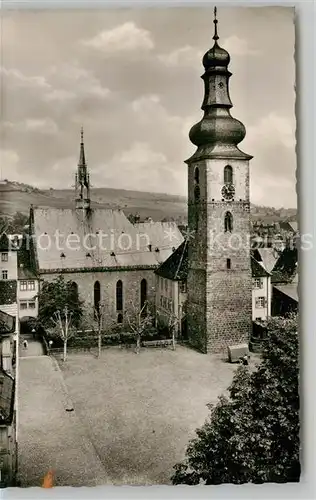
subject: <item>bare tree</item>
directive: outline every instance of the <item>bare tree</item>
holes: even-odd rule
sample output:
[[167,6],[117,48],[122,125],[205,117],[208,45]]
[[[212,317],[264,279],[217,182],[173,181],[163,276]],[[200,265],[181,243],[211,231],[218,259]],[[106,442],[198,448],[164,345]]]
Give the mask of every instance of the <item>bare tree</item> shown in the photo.
[[130,310],[126,312],[126,318],[131,331],[134,336],[136,340],[136,353],[139,354],[141,345],[141,339],[148,331],[153,324],[153,315],[150,313],[148,303],[146,300],[144,304],[141,308],[137,308],[133,302],[131,305]]
[[63,310],[57,310],[51,318],[51,320],[55,327],[55,333],[62,339],[63,343],[63,361],[65,362],[67,358],[67,343],[70,338],[74,335],[76,331],[72,322],[73,312],[69,310],[67,305]]
[[[176,333],[178,329],[179,321],[179,319],[176,314],[170,311],[166,311],[164,315],[168,315],[167,325],[168,331],[171,334],[172,338],[172,347],[174,351],[176,348]],[[157,312],[158,320],[160,315],[160,317],[164,314],[158,310]]]
[[97,323],[98,346],[98,357],[100,357],[102,348],[102,333],[105,327],[108,329],[113,329],[116,324],[113,319],[110,313],[108,305],[103,302],[100,302],[97,308],[94,309],[95,316]]

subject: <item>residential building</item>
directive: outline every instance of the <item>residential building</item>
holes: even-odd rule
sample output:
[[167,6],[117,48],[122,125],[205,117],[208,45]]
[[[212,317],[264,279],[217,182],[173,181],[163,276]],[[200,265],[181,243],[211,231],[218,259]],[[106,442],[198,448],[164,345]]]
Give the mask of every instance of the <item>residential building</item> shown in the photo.
[[271,316],[271,275],[267,272],[263,266],[252,257],[251,259],[252,275],[252,320],[261,322],[267,320],[267,318]]
[[17,274],[18,279],[17,288],[18,314],[20,321],[24,324],[29,321],[29,320],[38,316],[38,303],[39,283],[39,279],[36,273],[32,267],[28,236],[25,235],[22,239],[18,253],[18,258],[17,262],[18,266]]
[[17,316],[17,249],[14,244],[7,235],[3,233],[0,237],[0,310],[13,316]]
[[188,246],[186,241],[179,246],[165,262],[161,264],[155,272],[156,276],[156,308],[157,320],[160,325],[169,329],[174,328],[176,337],[186,339],[186,314],[187,284]]
[[13,486],[15,482],[17,465],[16,425],[16,393],[15,380],[16,372],[15,368],[17,360],[15,355],[16,351],[14,336],[16,325],[16,317],[0,311],[0,335],[1,347],[0,388],[0,487]]
[[297,248],[287,248],[282,252],[273,269],[271,278],[272,288],[272,316],[284,316],[291,312],[298,312],[298,253]]

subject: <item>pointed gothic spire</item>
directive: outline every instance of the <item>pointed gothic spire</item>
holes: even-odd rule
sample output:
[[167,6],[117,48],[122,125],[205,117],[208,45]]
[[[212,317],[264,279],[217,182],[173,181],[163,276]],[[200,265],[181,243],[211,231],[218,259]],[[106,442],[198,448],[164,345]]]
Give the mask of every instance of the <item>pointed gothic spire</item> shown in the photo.
[[80,153],[78,166],[81,167],[85,167],[86,165],[85,159],[84,142],[83,133],[84,135],[83,129],[83,125],[81,128],[81,136],[80,149]]

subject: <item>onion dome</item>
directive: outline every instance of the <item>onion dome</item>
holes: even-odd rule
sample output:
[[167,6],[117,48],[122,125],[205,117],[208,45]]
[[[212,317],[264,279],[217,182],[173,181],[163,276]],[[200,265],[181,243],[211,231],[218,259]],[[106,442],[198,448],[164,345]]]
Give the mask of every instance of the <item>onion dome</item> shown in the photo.
[[215,6],[214,13],[214,24],[215,28],[213,37],[214,45],[203,57],[203,64],[205,71],[202,77],[204,81],[205,91],[202,106],[204,113],[202,120],[191,128],[189,135],[191,142],[199,148],[187,162],[196,161],[200,159],[225,157],[250,159],[252,157],[240,151],[237,146],[244,138],[246,134],[246,130],[243,124],[238,120],[231,116],[230,109],[233,106],[229,95],[229,78],[232,76],[228,68],[230,57],[229,53],[218,45],[217,20],[216,15],[217,11]]
[[213,67],[227,67],[230,61],[230,57],[228,52],[224,49],[219,46],[217,42],[215,42],[213,47],[208,51],[205,54],[203,58],[203,65],[205,69],[206,70]]
[[217,31],[217,25],[218,21],[216,17],[217,11],[216,6],[214,9],[214,35],[213,37],[214,43],[213,47],[206,52],[203,58],[203,65],[206,70],[210,68],[219,67],[227,67],[230,61],[230,57],[229,53],[218,45],[217,41],[219,38]]

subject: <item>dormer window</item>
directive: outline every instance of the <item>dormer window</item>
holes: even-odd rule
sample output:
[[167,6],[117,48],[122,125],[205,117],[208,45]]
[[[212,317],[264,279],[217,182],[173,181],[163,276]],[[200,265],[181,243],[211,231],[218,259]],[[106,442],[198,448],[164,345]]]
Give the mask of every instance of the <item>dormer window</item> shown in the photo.
[[115,257],[115,253],[112,251],[110,254],[111,257]]
[[89,257],[91,257],[91,256],[90,252],[87,252],[86,255],[87,259]]
[[155,252],[159,252],[160,251],[158,247],[156,247],[155,250]]
[[61,258],[65,258],[65,254],[62,252],[60,255]]

